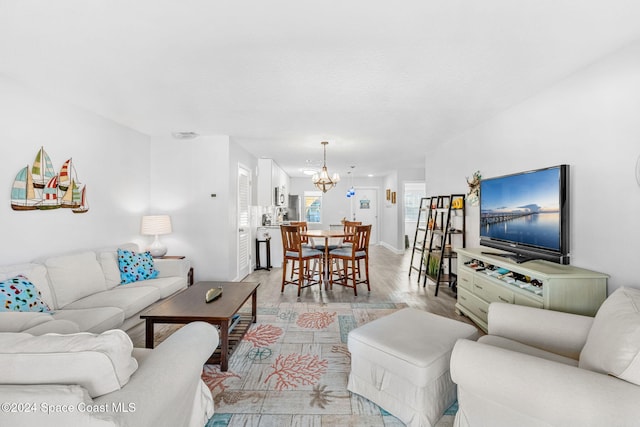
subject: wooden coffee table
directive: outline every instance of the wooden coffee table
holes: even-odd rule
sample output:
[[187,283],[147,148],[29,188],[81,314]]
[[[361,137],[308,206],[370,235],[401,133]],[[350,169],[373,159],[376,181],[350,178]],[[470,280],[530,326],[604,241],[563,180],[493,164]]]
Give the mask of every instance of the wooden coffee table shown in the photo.
[[[257,303],[257,289],[261,283],[251,282],[218,282],[206,281],[198,282],[172,297],[143,313],[140,317],[145,320],[145,344],[147,348],[154,348],[154,327],[155,323],[174,324],[185,324],[197,321],[202,321],[218,326],[220,334],[220,345],[206,363],[220,364],[220,371],[228,371],[228,359],[235,346],[242,338],[252,323],[256,323]],[[208,290],[216,287],[223,287],[223,293],[221,297],[209,303],[205,303],[205,295]],[[241,307],[247,302],[250,297],[252,301],[251,315],[238,313]],[[234,314],[240,314],[239,320],[231,330]]]

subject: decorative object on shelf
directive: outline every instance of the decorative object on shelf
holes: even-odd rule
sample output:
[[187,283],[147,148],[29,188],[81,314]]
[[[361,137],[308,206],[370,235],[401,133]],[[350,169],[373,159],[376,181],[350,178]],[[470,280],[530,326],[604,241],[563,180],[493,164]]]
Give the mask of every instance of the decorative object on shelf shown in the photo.
[[391,200],[391,191],[390,189],[386,189],[386,200]]
[[169,215],[150,215],[148,216],[143,216],[141,224],[141,234],[146,235],[154,235],[155,239],[149,248],[149,251],[154,258],[163,257],[167,252],[167,247],[159,240],[159,235],[168,234],[172,232],[171,220]]
[[350,177],[350,181],[351,185],[349,189],[346,193],[346,197],[349,198],[353,197],[356,193],[354,188],[353,185],[353,177],[352,172],[355,167],[356,166],[351,166],[350,165],[351,171],[347,172]]
[[329,176],[326,165],[326,146],[329,142],[324,141],[320,143],[323,145],[324,155],[324,159],[322,168],[320,173],[313,174],[312,181],[316,187],[324,193],[333,188],[339,182],[340,178],[338,173],[334,173],[332,177]]
[[391,202],[392,204],[396,204],[396,193],[395,191],[391,193]]
[[71,157],[62,165],[60,172],[56,174],[52,161],[42,146],[37,154],[31,167],[27,166],[21,169],[16,176],[11,191],[11,208],[16,211],[33,210],[50,210],[60,208],[70,208],[73,213],[86,213],[89,209],[86,197],[86,186],[79,181]]
[[480,171],[475,171],[470,181],[468,177],[465,177],[469,187],[469,191],[467,195],[467,202],[472,206],[478,206],[479,202],[479,195],[481,176]]

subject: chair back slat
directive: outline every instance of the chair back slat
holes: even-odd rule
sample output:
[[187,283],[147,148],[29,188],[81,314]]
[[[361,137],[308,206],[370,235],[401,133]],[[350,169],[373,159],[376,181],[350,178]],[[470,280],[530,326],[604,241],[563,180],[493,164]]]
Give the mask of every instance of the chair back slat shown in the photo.
[[355,241],[353,242],[354,246],[354,253],[360,251],[368,251],[369,242],[371,231],[372,225],[371,224],[367,225],[359,225],[355,226],[356,233],[355,234]]
[[308,225],[306,221],[292,221],[291,220],[290,225],[295,226],[297,226],[300,234],[300,239],[301,243],[305,244],[309,243],[309,237],[301,234],[304,233],[308,230]]
[[301,249],[301,243],[300,234],[298,226],[290,225],[281,225],[281,231],[283,247],[284,253],[291,252],[299,252]]
[[343,240],[344,242],[353,243],[355,239],[356,229],[356,227],[362,225],[362,222],[358,221],[345,221],[344,224],[344,231],[346,235]]

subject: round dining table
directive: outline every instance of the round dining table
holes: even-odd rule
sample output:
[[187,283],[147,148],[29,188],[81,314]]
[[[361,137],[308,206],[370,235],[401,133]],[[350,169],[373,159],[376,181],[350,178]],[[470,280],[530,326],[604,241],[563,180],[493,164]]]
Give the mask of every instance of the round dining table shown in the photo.
[[329,283],[329,238],[341,238],[351,235],[347,233],[342,229],[330,230],[323,229],[321,230],[308,230],[301,233],[302,236],[306,236],[310,238],[324,238],[324,248],[323,277],[323,281],[325,285],[325,289],[328,289]]

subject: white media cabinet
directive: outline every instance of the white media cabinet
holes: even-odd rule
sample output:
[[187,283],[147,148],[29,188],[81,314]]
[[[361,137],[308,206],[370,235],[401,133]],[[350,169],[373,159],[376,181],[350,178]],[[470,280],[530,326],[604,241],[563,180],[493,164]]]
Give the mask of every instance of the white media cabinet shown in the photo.
[[488,317],[488,307],[491,302],[502,302],[535,307],[590,316],[594,316],[600,306],[607,296],[608,275],[568,265],[563,265],[541,260],[534,260],[519,264],[509,259],[491,254],[504,252],[490,248],[459,248],[453,250],[458,254],[457,271],[457,298],[456,311],[465,315],[471,319],[486,332]]

